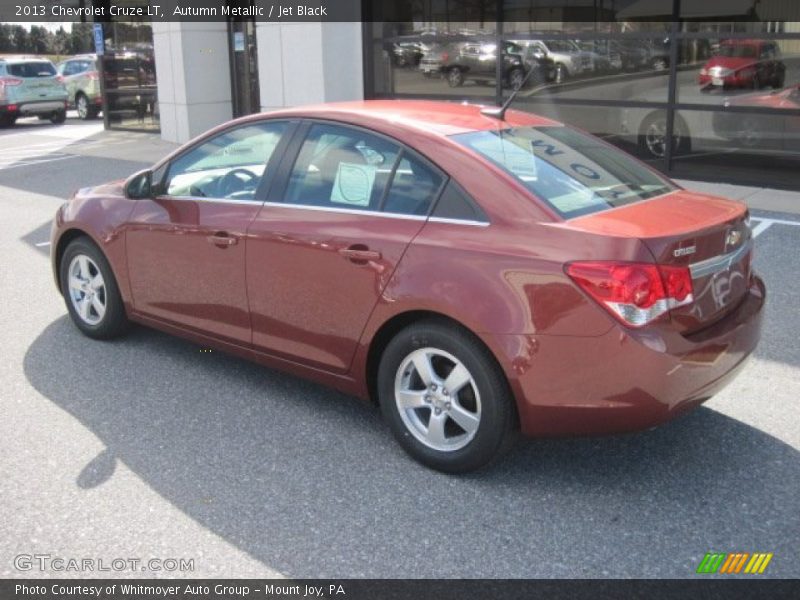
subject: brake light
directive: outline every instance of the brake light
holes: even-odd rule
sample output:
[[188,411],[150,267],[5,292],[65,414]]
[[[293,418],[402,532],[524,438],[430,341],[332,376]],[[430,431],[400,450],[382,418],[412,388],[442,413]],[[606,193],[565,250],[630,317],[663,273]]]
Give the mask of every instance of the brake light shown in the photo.
[[647,263],[632,263],[600,261],[571,263],[566,266],[566,272],[585,292],[622,323],[631,327],[641,327],[664,315],[671,309],[693,303],[693,292],[691,275],[688,267],[658,265]]
[[441,57],[441,61],[444,62],[448,62],[449,60],[449,53],[447,52],[442,52]]
[[56,81],[60,83],[64,83],[65,79],[62,75],[61,76],[60,74],[55,77]]
[[94,81],[99,80],[99,73],[96,71],[90,71],[86,73],[89,79]]
[[0,86],[5,86],[9,87],[21,85],[24,81],[22,79],[11,77],[0,77]]

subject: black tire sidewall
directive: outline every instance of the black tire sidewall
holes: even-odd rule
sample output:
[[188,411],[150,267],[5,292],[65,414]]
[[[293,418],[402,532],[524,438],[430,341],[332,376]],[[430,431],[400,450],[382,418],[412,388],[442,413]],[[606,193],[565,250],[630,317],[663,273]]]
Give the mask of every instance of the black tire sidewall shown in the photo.
[[[59,264],[59,285],[72,321],[85,335],[97,339],[109,339],[115,337],[124,331],[128,324],[127,318],[115,276],[105,256],[95,244],[87,238],[83,237],[70,242],[64,251]],[[99,269],[104,279],[106,290],[106,312],[103,318],[98,324],[94,325],[85,322],[77,313],[70,298],[68,283],[68,269],[71,262],[77,255],[85,255],[92,259]]]
[[[460,473],[478,469],[488,464],[504,452],[515,422],[511,394],[504,375],[485,346],[471,334],[455,326],[436,322],[425,322],[413,325],[397,334],[387,346],[381,358],[378,375],[378,394],[382,412],[398,442],[413,458],[434,469],[451,473]],[[394,386],[397,371],[402,361],[413,351],[424,347],[433,347],[446,351],[459,359],[472,374],[480,395],[481,405],[481,421],[474,438],[463,448],[450,452],[436,451],[417,440],[408,430],[401,417],[395,401]]]

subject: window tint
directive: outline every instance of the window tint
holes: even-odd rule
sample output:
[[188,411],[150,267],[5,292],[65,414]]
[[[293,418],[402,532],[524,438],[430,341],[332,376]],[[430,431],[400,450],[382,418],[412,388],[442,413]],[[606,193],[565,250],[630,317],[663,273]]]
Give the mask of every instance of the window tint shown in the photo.
[[443,181],[443,177],[414,157],[404,152],[396,169],[390,188],[383,206],[383,212],[423,216],[428,214]]
[[472,198],[457,184],[451,180],[446,186],[438,200],[431,216],[438,218],[454,219],[489,223],[488,218],[482,210]]
[[292,204],[363,210],[378,210],[384,192],[399,152],[398,146],[383,139],[355,129],[332,125],[315,124],[310,128],[293,168],[285,195],[285,201]]
[[167,195],[181,197],[205,197],[250,200],[254,198],[267,164],[286,128],[286,122],[269,122],[243,126],[221,134],[193,149],[174,161],[169,168],[166,190]]
[[52,63],[41,61],[32,62],[9,64],[7,68],[10,75],[23,78],[50,77],[56,75],[56,70]]

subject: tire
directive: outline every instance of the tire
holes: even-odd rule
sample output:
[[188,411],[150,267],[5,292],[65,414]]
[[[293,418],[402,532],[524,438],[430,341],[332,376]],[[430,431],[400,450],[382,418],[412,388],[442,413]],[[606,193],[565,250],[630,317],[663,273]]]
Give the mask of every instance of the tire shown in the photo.
[[50,117],[51,123],[56,124],[63,124],[66,119],[66,110],[60,110],[54,112]]
[[64,251],[59,266],[59,280],[62,293],[72,321],[83,334],[94,339],[110,339],[121,335],[129,325],[117,283],[109,263],[98,247],[86,237],[81,237],[70,242]]
[[[387,346],[380,360],[378,375],[378,394],[382,412],[396,439],[408,454],[421,463],[433,469],[449,473],[463,473],[482,468],[501,456],[513,443],[517,420],[511,392],[503,373],[486,347],[470,333],[456,326],[433,320],[426,320],[412,325],[398,333]],[[461,386],[454,394],[443,386],[456,368],[461,376]],[[432,418],[440,426],[430,433]],[[403,396],[410,405],[400,408]]]
[[464,76],[461,70],[457,67],[453,67],[447,71],[447,79],[449,87],[459,87],[463,85],[464,81]]
[[75,100],[75,104],[78,115],[81,120],[91,120],[96,118],[98,113],[97,108],[91,104],[87,96],[82,93],[77,93]]
[[4,128],[13,126],[17,120],[17,116],[2,115],[0,118],[0,128]]
[[785,78],[785,74],[776,74],[773,78],[771,85],[773,89],[780,89],[784,87]]
[[509,73],[508,77],[508,81],[510,89],[514,90],[521,86],[525,78],[525,72],[521,69],[515,68]]
[[[638,137],[638,145],[642,153],[648,158],[661,158],[665,157],[667,140],[666,131],[666,114],[660,111],[656,111],[647,116],[642,123]],[[673,130],[673,148],[675,154],[685,154],[691,152],[691,138],[686,124],[680,117],[676,117]]]

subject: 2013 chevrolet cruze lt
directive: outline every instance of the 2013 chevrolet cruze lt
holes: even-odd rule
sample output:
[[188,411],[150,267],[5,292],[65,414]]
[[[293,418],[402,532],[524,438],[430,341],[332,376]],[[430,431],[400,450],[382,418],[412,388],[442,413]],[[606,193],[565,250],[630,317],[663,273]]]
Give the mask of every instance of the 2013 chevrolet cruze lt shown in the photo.
[[132,320],[301,375],[378,403],[400,444],[419,461],[442,471],[459,472],[479,468],[501,453],[516,430],[528,435],[588,434],[635,430],[656,425],[708,399],[732,379],[758,343],[766,288],[750,267],[752,244],[748,211],[741,203],[685,190],[606,143],[551,120],[513,110],[501,115],[476,106],[428,102],[369,101],[280,111],[231,121],[192,141],[148,170],[119,182],[81,190],[58,210],[52,232],[52,259],[57,282],[73,321],[85,335],[101,339],[119,335]]

